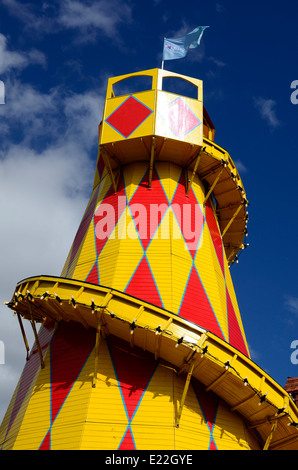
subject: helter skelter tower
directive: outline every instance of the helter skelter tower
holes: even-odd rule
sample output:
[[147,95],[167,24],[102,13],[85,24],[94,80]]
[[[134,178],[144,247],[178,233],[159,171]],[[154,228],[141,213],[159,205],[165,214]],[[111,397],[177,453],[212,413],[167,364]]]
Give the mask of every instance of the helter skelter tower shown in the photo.
[[[214,127],[202,103],[202,81],[158,69],[154,69],[109,79],[102,121],[99,127],[99,149],[92,194],[60,277],[38,276],[19,281],[9,306],[18,318],[27,350],[27,361],[0,429],[0,448],[5,449],[147,449],[151,450],[242,449],[298,449],[298,410],[285,390],[251,360],[228,266],[243,247],[247,218],[247,198],[239,175],[229,153],[214,143]],[[146,91],[117,96],[116,85],[131,76],[136,80],[143,76],[149,78],[151,85]],[[170,77],[191,83],[196,91],[196,99],[165,91],[165,82]],[[36,338],[30,353],[22,320],[30,321]],[[36,323],[42,323],[37,334]]]

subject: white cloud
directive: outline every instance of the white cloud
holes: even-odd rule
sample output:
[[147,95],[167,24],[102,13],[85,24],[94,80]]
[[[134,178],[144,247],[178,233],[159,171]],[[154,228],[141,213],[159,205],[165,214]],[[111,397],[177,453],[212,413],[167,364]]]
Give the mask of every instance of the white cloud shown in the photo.
[[101,29],[107,36],[111,37],[116,34],[116,28],[119,23],[131,21],[131,8],[126,4],[117,0],[103,0],[82,2],[78,0],[63,0],[61,4],[58,20],[64,26],[68,28],[77,28],[85,32],[90,29]]
[[279,120],[276,115],[276,111],[275,109],[276,103],[275,101],[271,99],[266,99],[261,97],[254,100],[255,104],[255,105],[259,111],[262,117],[272,128],[276,128],[281,124]]
[[87,201],[86,191],[92,180],[91,173],[91,163],[85,151],[74,142],[63,145],[53,146],[41,154],[35,152],[21,145],[12,146],[0,162],[0,177],[1,181],[0,194],[0,215],[2,226],[0,234],[1,268],[6,277],[2,282],[0,291],[6,287],[6,281],[17,275],[22,278],[40,271],[48,270],[50,274],[60,274],[59,269],[63,265],[70,242],[75,233],[75,225],[79,220]]
[[0,33],[0,74],[4,74],[8,72],[13,69],[22,69],[32,64],[37,64],[46,65],[46,59],[43,53],[35,49],[27,52],[19,52],[8,50],[7,39],[4,35]]
[[[18,140],[28,147],[36,145],[40,148],[41,142],[46,146],[55,141],[56,145],[58,140],[62,140],[64,145],[67,139],[76,141],[85,148],[89,150],[96,140],[98,132],[97,125],[100,121],[103,104],[102,90],[87,91],[81,94],[76,94],[59,86],[53,88],[46,93],[41,92],[31,85],[15,80],[8,79],[5,84],[6,94],[6,105],[0,107],[0,136],[18,131]],[[0,150],[0,157],[7,145],[6,141],[2,139]]]
[[101,94],[101,90],[96,91],[90,91],[83,94],[72,94],[66,97],[64,101],[64,112],[68,128],[67,134],[71,137],[78,135],[80,135],[80,139],[87,148],[94,142],[98,135],[98,127],[93,124],[101,122],[101,112],[103,108],[104,100]]
[[[48,114],[55,111],[57,103],[60,98],[54,88],[47,93],[42,93],[36,88],[29,84],[23,83],[18,80],[8,81],[6,83],[7,99],[8,97],[7,106],[3,110],[3,114],[9,119],[22,119],[26,116],[27,118],[31,116],[33,118],[42,113]],[[28,123],[24,122],[24,126]]]
[[26,29],[32,29],[42,34],[59,32],[64,29],[78,30],[79,34],[76,38],[81,41],[91,40],[95,40],[100,31],[110,38],[118,40],[117,28],[120,23],[127,23],[131,21],[131,17],[132,9],[128,4],[119,0],[61,0],[50,3],[44,2],[40,4],[24,4],[16,0],[2,0],[2,2],[8,9],[11,14],[23,22]]
[[41,15],[36,15],[33,11],[32,4],[24,3],[17,0],[1,0],[3,5],[6,6],[10,13],[21,21],[28,27],[36,29],[45,28],[45,18]]
[[[10,83],[7,104],[1,107],[0,121],[6,124],[5,133],[13,132],[13,126],[21,126],[23,131],[23,137],[18,143],[11,135],[6,144],[4,138],[0,147],[0,213],[2,229],[0,233],[0,249],[4,250],[1,256],[1,266],[5,273],[16,269],[24,275],[28,267],[37,269],[44,262],[50,270],[58,267],[57,260],[63,265],[63,258],[76,228],[92,188],[96,155],[89,154],[97,147],[98,125],[101,119],[103,99],[99,92],[90,91],[80,94],[63,94],[59,88],[50,90],[48,94],[40,92],[27,84],[23,85],[18,81]],[[44,148],[40,149],[34,144],[44,135],[46,142]],[[12,247],[10,253],[5,247]]]

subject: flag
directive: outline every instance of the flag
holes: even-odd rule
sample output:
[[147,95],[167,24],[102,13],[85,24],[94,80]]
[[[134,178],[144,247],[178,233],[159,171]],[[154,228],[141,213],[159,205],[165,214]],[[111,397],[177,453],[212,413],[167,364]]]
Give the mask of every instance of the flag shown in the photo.
[[210,26],[199,26],[189,33],[184,36],[177,38],[164,38],[163,56],[163,60],[170,60],[182,58],[186,56],[189,49],[196,48],[200,43],[204,30]]

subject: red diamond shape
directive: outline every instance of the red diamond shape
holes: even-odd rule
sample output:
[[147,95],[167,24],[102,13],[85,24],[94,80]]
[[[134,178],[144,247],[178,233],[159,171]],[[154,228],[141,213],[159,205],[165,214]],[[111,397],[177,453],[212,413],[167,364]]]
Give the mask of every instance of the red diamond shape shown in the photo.
[[168,108],[169,110],[169,121],[171,129],[177,137],[182,138],[196,127],[201,124],[201,122],[188,106],[182,98],[177,98],[169,104]]
[[136,99],[132,96],[129,96],[106,120],[106,122],[126,138],[130,136],[134,132],[138,126],[143,123],[152,112],[152,110]]

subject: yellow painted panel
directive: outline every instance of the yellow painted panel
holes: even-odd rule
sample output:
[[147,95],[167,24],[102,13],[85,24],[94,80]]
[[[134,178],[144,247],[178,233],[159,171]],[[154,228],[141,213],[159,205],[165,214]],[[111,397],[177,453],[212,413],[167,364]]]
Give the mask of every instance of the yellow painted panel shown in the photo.
[[148,169],[148,163],[139,163],[136,165],[134,164],[125,166],[123,169],[124,182],[126,191],[127,200],[129,203],[131,199],[147,171]]
[[[73,416],[73,420],[69,417],[64,417],[64,422],[59,424],[59,429],[54,423],[51,434],[51,450],[80,450],[80,444],[82,432],[85,422],[81,415],[78,415],[79,422],[74,421],[77,416]],[[71,428],[71,434],[69,431]]]
[[150,448],[155,450],[170,449],[174,449],[174,418],[173,395],[173,387],[174,373],[172,369],[167,368],[163,365],[159,365],[156,370],[144,394],[141,402],[131,423],[131,427],[137,449],[142,450]]
[[[98,361],[98,367],[96,387],[92,389],[87,414],[87,419],[109,423],[110,422],[116,422],[127,426],[128,422],[122,397],[118,382],[110,355],[109,350],[105,341],[101,339]],[[95,351],[90,357],[90,374],[93,378],[94,369]]]
[[127,426],[117,422],[113,422],[109,423],[105,422],[97,422],[87,421],[85,426],[84,433],[84,437],[81,446],[81,450],[118,450],[121,440],[125,433]]
[[[120,391],[112,362],[106,342],[102,340],[100,345],[100,349],[98,359],[98,369],[96,387],[92,388],[89,381],[90,397],[86,414],[86,422],[81,443],[81,449],[117,449],[127,426],[128,422]],[[90,379],[93,375],[94,371],[94,361],[95,357],[93,352],[90,357],[86,365]]]
[[78,259],[78,263],[84,263],[90,260],[91,258],[92,262],[96,256],[96,242],[95,231],[94,220],[92,217],[92,219],[84,239],[83,246],[81,250],[80,255]]
[[127,252],[121,249],[118,254],[117,265],[116,269],[114,273],[113,283],[113,287],[118,290],[123,291],[125,290],[143,255],[143,251],[141,247],[136,243],[134,244],[136,252],[132,251]]
[[155,167],[160,179],[160,181],[165,192],[168,200],[170,202],[172,201],[174,194],[177,188],[177,186],[181,173],[182,169],[178,166],[174,164],[165,162],[156,162]]
[[252,436],[247,441],[247,433],[245,430],[245,426],[243,421],[237,413],[232,413],[222,401],[220,401],[217,410],[216,421],[213,428],[213,437],[218,450],[250,450],[252,445],[255,446],[251,449],[259,449],[257,443],[253,441]]
[[102,244],[104,245],[100,247],[101,249],[98,256],[98,259],[102,259],[106,257],[109,257],[119,252],[122,241],[122,240],[119,239],[118,234],[118,229],[119,228],[115,227],[109,237],[105,237],[101,242],[100,240],[100,245]]
[[[161,421],[160,425],[156,425],[154,424],[146,426],[141,424],[137,426],[132,426],[132,429],[136,447],[137,450],[151,450],[155,451],[162,450],[175,450],[175,437],[174,439],[175,431],[172,426],[167,426]],[[156,454],[155,459],[156,463],[158,459]],[[154,402],[151,406],[154,407]]]
[[[83,264],[83,263],[78,265],[76,268],[75,272],[76,273],[71,276],[73,279],[85,281],[91,270],[94,264],[96,259],[92,262],[91,261]],[[70,276],[71,275],[67,276],[70,277]]]
[[95,238],[94,223],[93,218],[88,229],[78,258],[76,261],[75,268],[73,274],[73,278],[80,279],[84,280],[88,274],[94,263],[96,259],[96,251]]
[[199,431],[194,428],[188,427],[187,431],[180,427],[175,431],[176,439],[176,443],[175,450],[181,451],[186,450],[208,450],[209,448],[210,437],[210,433],[207,427],[199,430]]
[[107,255],[108,256],[99,256],[97,264],[98,266],[98,272],[100,286],[101,285],[108,287],[113,287],[113,282],[115,271],[115,267],[117,260],[118,256],[118,252],[116,250],[115,253]]

